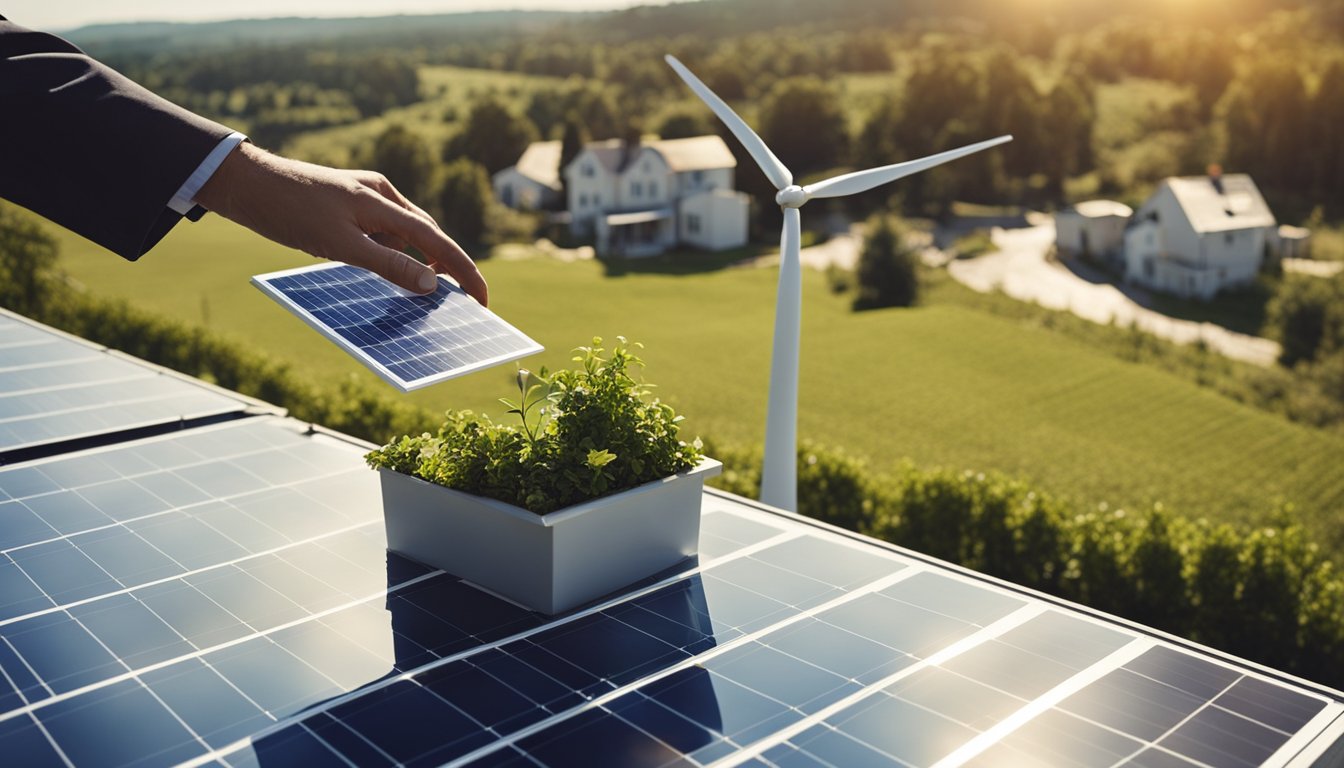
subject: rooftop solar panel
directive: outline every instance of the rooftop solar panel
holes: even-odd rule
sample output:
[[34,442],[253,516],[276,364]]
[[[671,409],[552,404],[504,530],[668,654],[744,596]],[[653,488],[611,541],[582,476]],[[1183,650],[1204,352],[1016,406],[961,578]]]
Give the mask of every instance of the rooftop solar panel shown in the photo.
[[542,347],[480,304],[442,276],[435,292],[424,297],[412,294],[363,269],[335,262],[253,277],[254,285],[400,390],[409,391],[542,351]]
[[366,447],[278,417],[257,417],[0,468],[0,754],[20,765],[469,765],[473,766],[1266,765],[1304,764],[1340,736],[1344,714],[1341,694],[1175,641],[900,550],[715,492],[706,493],[700,556],[568,615],[551,618],[520,608],[456,578],[386,551],[376,479],[359,458]]
[[30,455],[55,444],[164,425],[178,425],[259,408],[262,404],[105,349],[0,309],[0,465]]

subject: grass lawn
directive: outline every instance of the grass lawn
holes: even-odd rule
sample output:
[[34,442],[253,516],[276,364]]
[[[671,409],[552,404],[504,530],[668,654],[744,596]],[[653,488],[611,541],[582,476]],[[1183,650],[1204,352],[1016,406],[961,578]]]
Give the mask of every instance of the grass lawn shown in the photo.
[[[1006,471],[1083,503],[1133,508],[1158,500],[1177,512],[1245,522],[1263,521],[1278,501],[1294,501],[1306,523],[1344,550],[1344,523],[1337,514],[1344,502],[1344,436],[1313,430],[1234,402],[1164,372],[1119,360],[1043,328],[990,315],[955,302],[955,292],[937,292],[930,307],[852,314],[846,298],[830,295],[822,274],[805,270],[800,434],[863,456],[882,467],[908,456],[919,465]],[[649,376],[664,397],[688,416],[687,431],[738,444],[762,439],[776,271],[768,269],[722,269],[700,273],[632,272],[609,278],[595,262],[561,263],[540,259],[482,262],[496,310],[548,348],[527,366],[566,364],[569,350],[595,336],[625,335],[648,344]],[[269,352],[316,379],[353,376],[393,391],[249,285],[249,275],[309,262],[308,258],[273,246],[213,216],[197,224],[180,226],[152,253],[133,266],[71,235],[60,234],[64,267],[92,291],[216,329],[253,348]],[[509,393],[511,365],[423,390],[408,397],[434,408],[469,408],[502,414],[494,398]]]

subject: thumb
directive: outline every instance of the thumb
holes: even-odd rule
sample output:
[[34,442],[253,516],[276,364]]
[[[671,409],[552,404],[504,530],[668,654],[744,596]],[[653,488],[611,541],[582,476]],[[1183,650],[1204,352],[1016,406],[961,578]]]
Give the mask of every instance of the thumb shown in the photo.
[[379,244],[369,237],[361,235],[357,237],[346,258],[340,259],[349,264],[367,269],[379,275],[390,282],[416,294],[426,294],[432,292],[438,285],[434,270],[404,253]]

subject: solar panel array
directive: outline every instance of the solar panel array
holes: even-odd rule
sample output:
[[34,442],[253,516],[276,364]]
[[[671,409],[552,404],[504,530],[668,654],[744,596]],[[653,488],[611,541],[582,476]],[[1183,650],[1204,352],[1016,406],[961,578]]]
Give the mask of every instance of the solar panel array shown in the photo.
[[376,475],[362,465],[363,446],[275,415],[254,417],[0,467],[0,763],[28,766],[168,765],[775,766],[1223,766],[1308,764],[1344,732],[1341,694],[1212,654],[895,549],[715,492],[705,494],[700,556],[595,604],[553,619],[524,609],[444,573],[386,551]]
[[440,278],[436,292],[422,297],[408,293],[366,270],[339,263],[329,263],[253,277],[253,282],[264,292],[404,392],[542,351],[542,347],[481,305],[454,284]]
[[81,340],[40,327],[16,315],[0,309],[0,463],[45,446],[98,435],[209,418],[242,411],[257,405],[240,397],[228,395],[219,390],[128,359]]

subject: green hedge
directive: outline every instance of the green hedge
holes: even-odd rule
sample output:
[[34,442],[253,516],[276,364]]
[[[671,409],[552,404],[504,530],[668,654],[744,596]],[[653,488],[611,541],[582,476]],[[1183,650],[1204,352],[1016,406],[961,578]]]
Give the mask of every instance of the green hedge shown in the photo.
[[[1160,506],[1137,513],[1103,508],[1080,511],[1017,480],[994,474],[918,469],[907,461],[888,473],[874,473],[858,458],[806,444],[799,451],[799,510],[809,516],[1200,642],[1328,685],[1344,686],[1344,579],[1284,509],[1275,513],[1276,526],[1249,529],[1184,519]],[[717,487],[753,497],[759,484],[759,453],[711,445],[705,451],[726,463]]]

